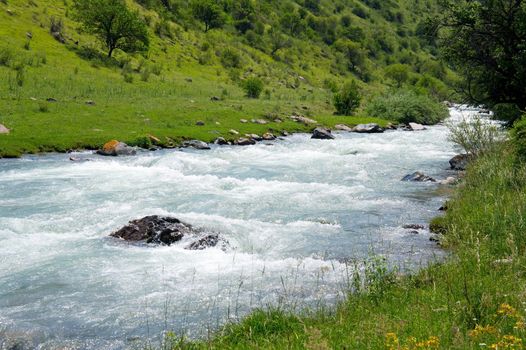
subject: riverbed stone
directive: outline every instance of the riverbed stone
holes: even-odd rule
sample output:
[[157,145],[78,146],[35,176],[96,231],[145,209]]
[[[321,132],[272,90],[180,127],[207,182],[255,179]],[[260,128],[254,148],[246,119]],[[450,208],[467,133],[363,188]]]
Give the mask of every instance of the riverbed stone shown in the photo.
[[253,145],[257,142],[251,138],[239,138],[235,143],[236,145],[243,146]]
[[183,147],[190,148],[192,148],[200,150],[209,150],[211,149],[209,145],[205,142],[198,140],[189,140],[191,141],[187,141],[183,142]]
[[131,221],[125,226],[119,230],[111,234],[110,236],[131,242],[140,242],[169,245],[181,240],[186,234],[191,234],[196,233],[192,226],[172,217],[163,217],[155,215],[151,216],[148,216],[141,219]]
[[452,158],[449,162],[450,166],[452,170],[463,171],[465,171],[471,158],[469,154],[459,154]]
[[325,128],[319,127],[314,130],[311,138],[314,139],[333,139],[335,138],[333,134],[332,136],[331,130]]
[[375,123],[370,123],[368,124],[360,124],[354,127],[352,131],[358,133],[383,133],[384,129],[377,124]]
[[277,137],[273,134],[269,132],[266,133],[262,135],[263,140],[270,141],[277,139],[275,138]]
[[2,124],[0,124],[0,134],[8,134],[10,133],[10,129],[9,129]]
[[426,130],[426,127],[421,124],[417,123],[410,122],[408,126],[408,130],[413,131],[421,131]]
[[204,249],[215,247],[219,245],[223,248],[225,248],[228,244],[223,238],[218,235],[220,234],[209,234],[205,236],[196,240],[185,247],[185,249],[190,250],[206,250]]
[[336,126],[335,124],[335,129],[337,130],[351,132],[353,129],[350,127],[344,124],[337,124]]
[[296,122],[305,124],[306,125],[315,124],[319,123],[316,120],[302,116],[292,115],[294,116],[290,116],[290,120],[291,119]]
[[417,171],[402,178],[402,181],[411,182],[435,182],[437,181],[433,178],[422,173]]
[[228,145],[229,143],[226,139],[222,137],[218,137],[214,142],[214,144],[219,145]]
[[132,156],[136,154],[135,148],[129,146],[125,143],[117,140],[111,140],[105,144],[101,149],[97,151],[97,154],[105,156]]

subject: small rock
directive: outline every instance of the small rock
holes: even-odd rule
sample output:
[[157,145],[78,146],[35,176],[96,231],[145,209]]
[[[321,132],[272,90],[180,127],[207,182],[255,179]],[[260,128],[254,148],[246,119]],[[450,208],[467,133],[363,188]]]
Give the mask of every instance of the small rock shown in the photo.
[[384,129],[377,124],[375,123],[371,123],[367,124],[360,124],[356,126],[352,129],[353,132],[362,133],[383,133]]
[[337,124],[336,126],[335,124],[335,129],[338,130],[344,131],[351,132],[353,129],[348,126],[344,124]]
[[32,32],[26,32],[26,36],[28,39],[32,39],[33,37],[33,36]]
[[191,78],[185,78],[185,81],[189,83],[192,83],[193,81],[193,79]]
[[147,136],[152,143],[157,145],[160,144],[161,144],[161,140],[153,135],[149,134]]
[[88,162],[91,160],[89,159],[85,159],[77,157],[71,156],[69,159],[70,161],[75,162]]
[[84,103],[87,105],[89,105],[94,106],[96,104],[93,100],[89,100]]
[[104,144],[103,148],[97,151],[97,154],[105,156],[131,156],[136,154],[136,150],[132,147],[131,147],[124,143],[116,140],[112,140]]
[[204,126],[205,124],[205,122],[201,121],[197,121],[195,125],[198,126]]
[[33,97],[30,97],[30,100],[35,101],[37,101],[37,98]]
[[334,137],[329,129],[318,127],[313,132],[312,139],[333,139],[336,137]]
[[189,148],[189,147],[200,150],[209,150],[211,149],[209,145],[205,142],[198,140],[189,140],[191,141],[187,141],[183,142],[183,147],[185,147]]
[[447,211],[448,209],[448,203],[446,202],[437,210],[442,211]]
[[306,125],[312,124],[316,124],[319,123],[315,120],[306,117],[300,116],[296,116],[294,115],[289,118],[296,122],[302,123]]
[[386,125],[386,129],[391,130],[396,130],[397,128],[397,126],[391,123],[389,123]]
[[418,224],[405,224],[407,225],[403,225],[404,230],[405,229],[420,230],[426,228],[422,225]]
[[63,44],[67,43],[66,42],[66,40],[61,32],[52,32],[51,34],[54,39]]
[[453,185],[457,183],[457,179],[453,177],[448,177],[444,180],[440,180],[439,183],[442,185]]
[[214,144],[219,145],[227,145],[230,143],[227,140],[222,137],[218,137],[214,142]]
[[413,131],[422,131],[427,129],[421,124],[415,123],[410,122],[412,123],[409,123],[408,130]]
[[[190,250],[202,250],[213,247],[217,246],[221,239],[218,234],[210,234],[192,243],[186,247],[185,248],[185,249]],[[223,242],[223,245],[225,245],[225,242]]]
[[402,181],[421,182],[436,182],[436,180],[420,172],[415,172],[415,173],[407,175],[402,179]]
[[463,171],[465,171],[471,158],[471,156],[467,154],[459,154],[452,158],[449,162],[450,166],[452,170]]
[[212,101],[220,101],[221,99],[220,98],[216,96],[213,96],[209,99]]
[[2,124],[0,124],[0,134],[8,134],[10,133],[10,129],[9,129]]
[[276,123],[282,123],[283,121],[279,118],[275,118],[274,121]]
[[229,130],[229,134],[230,133],[234,135],[238,135],[240,133],[236,130],[233,129]]
[[263,125],[269,124],[268,123],[268,121],[263,119],[251,119],[252,123]]
[[244,124],[249,122],[247,121],[249,120],[244,119],[240,119],[240,122]]
[[58,101],[54,98],[47,98],[46,101],[49,102],[56,102]]
[[287,131],[283,130],[281,133],[282,136],[286,136],[285,137],[290,135]]
[[256,134],[246,134],[245,136],[248,138],[250,138],[256,141],[262,141],[263,139],[262,137]]
[[270,141],[274,140],[276,139],[275,135],[274,135],[271,133],[266,133],[262,135],[263,140]]
[[237,145],[242,146],[254,145],[256,142],[255,140],[247,138],[241,138],[236,141],[236,143]]

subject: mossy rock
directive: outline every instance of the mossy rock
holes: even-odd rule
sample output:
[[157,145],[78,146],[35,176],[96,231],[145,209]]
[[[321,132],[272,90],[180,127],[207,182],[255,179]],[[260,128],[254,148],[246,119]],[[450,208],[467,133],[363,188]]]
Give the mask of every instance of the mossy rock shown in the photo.
[[443,216],[439,216],[434,218],[430,221],[429,228],[431,233],[438,234],[446,234],[448,229],[447,228],[447,221],[445,217]]

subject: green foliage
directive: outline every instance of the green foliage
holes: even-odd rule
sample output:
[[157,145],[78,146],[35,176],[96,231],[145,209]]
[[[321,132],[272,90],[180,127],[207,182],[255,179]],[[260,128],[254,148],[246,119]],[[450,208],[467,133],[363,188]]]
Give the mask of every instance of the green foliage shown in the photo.
[[526,161],[526,115],[520,119],[516,121],[514,125],[511,133],[513,142],[516,148],[517,154],[523,161]]
[[235,51],[232,49],[228,48],[224,50],[223,50],[220,57],[222,65],[226,68],[240,68],[241,64],[241,58],[239,54]]
[[499,103],[493,106],[493,110],[495,119],[508,122],[508,123],[513,124],[514,121],[519,120],[523,113],[519,108],[517,104],[513,103]]
[[430,232],[436,234],[441,234],[443,235],[447,233],[447,220],[442,216],[437,216],[430,221],[429,228]]
[[392,64],[386,67],[384,70],[385,77],[395,82],[395,85],[399,88],[405,83],[406,83],[409,78],[410,66],[403,64],[396,63],[398,64]]
[[247,97],[257,99],[260,97],[262,90],[263,92],[264,85],[262,81],[258,78],[249,78],[243,82],[243,88]]
[[481,118],[474,118],[470,120],[464,120],[458,123],[449,123],[448,126],[450,131],[449,140],[463,148],[465,152],[474,156],[479,156],[485,153],[492,152],[499,144],[502,140],[503,135],[497,126]]
[[495,0],[491,1],[457,1],[449,0],[444,2],[444,14],[442,20],[443,27],[441,45],[446,56],[464,76],[464,87],[465,93],[472,101],[492,106],[499,103],[509,103],[516,104],[520,110],[526,110],[526,85],[523,80],[526,75],[526,25],[526,1]]
[[361,96],[358,85],[353,81],[344,85],[339,92],[334,95],[333,100],[334,107],[336,108],[336,113],[339,115],[344,115],[349,116],[353,114],[356,109],[360,106],[361,100]]
[[205,26],[205,32],[208,32],[210,29],[222,27],[225,21],[224,13],[219,5],[216,1],[212,0],[194,0],[191,4],[192,15],[197,19],[203,22]]
[[378,117],[403,123],[415,122],[427,125],[433,125],[445,119],[448,115],[448,110],[444,105],[424,95],[419,95],[410,90],[394,90],[373,99],[367,106],[367,113],[372,116]]
[[147,50],[149,46],[149,38],[147,28],[145,24],[140,18],[138,13],[132,11],[128,8],[123,0],[76,0],[74,4],[75,16],[82,24],[84,30],[96,36],[106,47],[108,57],[111,57],[114,49],[120,49],[126,52],[134,52]]

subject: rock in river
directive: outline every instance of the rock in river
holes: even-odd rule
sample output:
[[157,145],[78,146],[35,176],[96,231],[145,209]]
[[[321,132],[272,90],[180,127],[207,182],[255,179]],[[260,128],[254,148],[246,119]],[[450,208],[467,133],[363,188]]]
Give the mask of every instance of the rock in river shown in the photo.
[[420,172],[415,172],[415,173],[407,175],[402,179],[402,181],[421,182],[436,182],[436,180],[435,179]]
[[467,154],[459,154],[451,159],[449,162],[451,169],[454,170],[462,171],[466,170],[468,164],[470,160],[470,156]]
[[422,131],[427,129],[421,124],[411,122],[410,124],[409,122],[408,130],[411,131]]
[[312,139],[333,139],[336,137],[334,137],[329,129],[318,127],[313,132]]
[[183,147],[189,147],[201,150],[209,150],[211,149],[209,145],[206,143],[202,141],[198,140],[189,140],[191,141],[187,141],[183,142]]
[[141,242],[170,245],[182,239],[187,234],[191,234],[195,232],[191,225],[186,224],[175,218],[154,216],[148,216],[141,219],[132,221],[121,229],[111,234],[111,236],[122,239],[126,241],[137,242]]
[[120,142],[116,140],[111,140],[105,144],[101,149],[97,151],[97,154],[105,156],[131,156],[136,154],[136,150],[132,147],[128,146],[126,143]]
[[353,128],[353,132],[362,133],[383,133],[385,129],[381,128],[378,124],[372,123],[368,123],[370,124],[360,124]]

